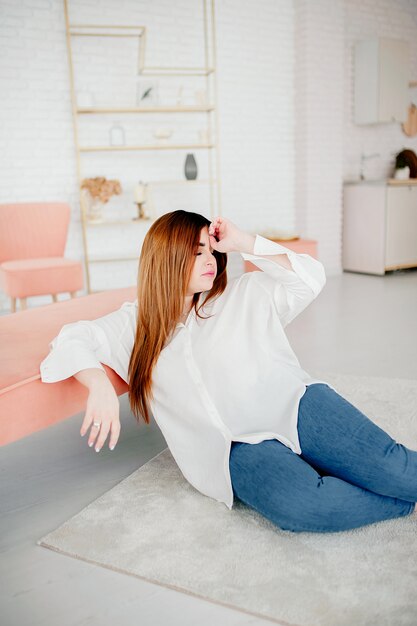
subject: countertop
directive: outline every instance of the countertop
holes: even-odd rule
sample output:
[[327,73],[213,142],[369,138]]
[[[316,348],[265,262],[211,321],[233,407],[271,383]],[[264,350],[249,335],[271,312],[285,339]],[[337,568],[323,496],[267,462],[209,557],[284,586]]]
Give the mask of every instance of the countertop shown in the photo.
[[400,186],[404,186],[417,185],[417,178],[412,178],[403,180],[391,178],[389,179],[359,180],[347,180],[343,181],[343,185],[377,185]]

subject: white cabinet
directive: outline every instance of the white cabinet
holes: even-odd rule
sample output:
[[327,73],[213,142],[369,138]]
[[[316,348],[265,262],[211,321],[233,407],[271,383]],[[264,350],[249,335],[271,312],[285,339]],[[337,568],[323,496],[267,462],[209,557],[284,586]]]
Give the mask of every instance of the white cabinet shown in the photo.
[[349,271],[383,275],[386,271],[417,266],[417,184],[391,185],[385,181],[377,182],[365,182],[356,184],[345,184],[343,194],[342,260],[342,269]]
[[410,63],[409,42],[386,38],[375,38],[356,42],[355,47],[354,82],[354,120],[356,124],[368,124],[397,121],[404,122],[407,118],[408,108],[410,101],[409,87],[410,73]]

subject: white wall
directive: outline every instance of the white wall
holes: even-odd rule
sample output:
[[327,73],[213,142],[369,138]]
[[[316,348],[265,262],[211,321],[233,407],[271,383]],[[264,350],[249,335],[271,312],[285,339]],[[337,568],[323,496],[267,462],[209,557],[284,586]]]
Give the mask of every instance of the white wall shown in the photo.
[[[406,138],[397,123],[362,127],[353,125],[353,60],[352,45],[355,39],[375,35],[399,37],[411,42],[412,79],[417,80],[417,3],[413,0],[262,0],[256,1],[216,0],[216,13],[222,213],[245,229],[257,232],[269,229],[295,229],[302,237],[318,239],[319,255],[328,275],[341,273],[342,179],[358,176],[360,152],[379,152],[382,158],[367,163],[367,177],[388,176],[393,164],[393,153],[407,147],[417,150],[417,138]],[[0,147],[0,202],[67,199],[73,210],[66,254],[70,257],[83,259],[63,4],[63,0],[0,0]],[[190,65],[202,61],[202,22],[201,3],[194,0],[122,0],[69,0],[71,22],[147,24],[147,65]],[[84,176],[103,175],[121,180],[125,195],[113,199],[107,208],[116,214],[135,209],[131,203],[133,186],[140,178],[181,177],[185,153],[161,152],[150,153],[116,152],[90,154],[82,159]],[[81,88],[95,88],[105,98],[122,103],[134,96],[134,49],[127,47],[121,56],[114,54],[114,44],[109,43],[98,53],[85,49],[75,55],[89,60],[78,74]],[[96,255],[109,252],[138,253],[142,236],[131,227],[111,231],[91,230]],[[208,214],[207,196],[201,187],[184,187],[157,192],[160,212],[182,207]],[[95,265],[93,279],[95,289],[135,284],[136,263]],[[201,123],[190,116],[149,120],[151,127],[178,125],[183,136],[194,136]],[[116,118],[110,116],[100,131],[97,120],[81,120],[83,139],[108,141],[108,128]],[[151,136],[139,118],[117,117],[124,125],[129,141]],[[109,60],[104,69],[112,83],[113,94],[106,94],[99,77],[103,51]],[[238,255],[231,255],[231,275],[242,271]],[[30,306],[50,302],[50,297],[31,298]],[[204,176],[204,154],[197,152],[200,176]],[[8,308],[8,300],[0,293],[0,308]],[[192,86],[185,97],[194,97]]]
[[[73,258],[82,258],[73,134],[68,76],[63,5],[61,1],[35,0],[2,0],[0,4],[0,147],[0,202],[55,200],[68,201],[72,208],[72,220],[69,233],[68,252]],[[51,297],[29,299],[29,306],[51,302]],[[2,310],[10,306],[9,300],[0,292]]]
[[341,273],[342,193],[343,127],[343,76],[344,0],[295,0],[296,15],[295,28],[295,128],[296,159],[295,166],[295,211],[298,231],[308,238],[318,240],[318,255],[325,267],[327,275]]
[[[293,95],[293,7],[289,0],[243,3],[238,0],[217,2],[217,47],[222,212],[244,228],[259,231],[272,227],[289,230],[294,224],[293,137],[292,105]],[[71,112],[63,4],[61,0],[17,0],[1,3],[1,76],[5,98],[1,103],[2,146],[1,169],[5,182],[0,187],[0,202],[61,199],[69,201],[72,207],[72,221],[66,254],[78,259],[83,257]],[[202,2],[184,0],[180,2],[133,0],[115,3],[111,0],[69,0],[71,23],[145,24],[148,28],[146,65],[203,65],[202,24]],[[88,176],[103,175],[120,180],[125,194],[110,201],[117,210],[128,207],[135,213],[132,197],[133,186],[139,179],[181,177],[185,153],[161,152],[152,153],[122,152],[82,156],[83,175]],[[108,42],[98,51],[78,39],[74,57],[83,60],[78,66],[79,87],[101,92],[99,104],[125,103],[134,95],[134,48],[128,46],[124,53],[117,42]],[[125,227],[104,234],[103,228],[90,229],[93,255],[137,252],[142,236],[131,236]],[[172,188],[156,198],[162,212],[182,207],[208,214],[207,194],[202,187],[182,188],[180,192]],[[135,283],[136,263],[94,265],[92,276],[94,289]],[[109,139],[98,127],[111,126],[116,117],[92,119],[80,118],[81,138],[84,142]],[[189,116],[161,118],[153,117],[152,126],[180,124],[182,136],[191,136],[201,124]],[[141,140],[147,132],[138,116],[119,116],[129,141]],[[109,95],[100,85],[103,55],[108,63],[104,69],[112,78],[113,94]],[[231,259],[231,272],[241,272],[240,257]],[[204,171],[204,153],[196,154],[202,176]],[[47,298],[32,298],[30,305],[51,301]],[[1,306],[9,306],[2,296]]]
[[[402,132],[400,123],[391,123],[362,126],[356,126],[353,122],[353,98],[354,62],[353,41],[375,36],[389,37],[408,41],[410,46],[411,80],[417,81],[417,2],[413,0],[380,0],[376,1],[366,0],[350,0],[345,2],[345,28],[344,125],[344,152],[343,173],[345,179],[358,178],[360,171],[360,153],[370,154],[377,153],[381,156],[366,160],[364,174],[367,179],[392,177],[395,161],[395,155],[403,149],[408,148],[417,152],[417,137],[408,137]],[[417,104],[417,88],[410,88],[410,100]]]
[[[410,42],[411,80],[417,80],[417,2],[410,0],[320,0],[294,0],[295,12],[294,30],[295,36],[295,138],[296,152],[295,175],[295,203],[296,229],[305,236],[318,240],[320,260],[324,263],[328,276],[341,272],[342,219],[342,202],[343,180],[359,178],[361,153],[370,154],[379,153],[379,157],[365,161],[365,178],[386,178],[392,176],[395,162],[394,155],[405,148],[417,149],[417,137],[409,138],[402,131],[399,123],[356,126],[353,121],[354,77],[353,73],[354,41],[375,36],[398,38]],[[417,88],[410,90],[410,101],[417,101]]]

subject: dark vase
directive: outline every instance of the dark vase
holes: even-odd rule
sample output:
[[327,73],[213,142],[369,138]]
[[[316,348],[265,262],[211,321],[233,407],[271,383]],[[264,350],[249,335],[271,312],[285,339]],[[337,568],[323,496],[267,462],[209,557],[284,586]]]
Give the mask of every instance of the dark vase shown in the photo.
[[190,153],[188,153],[186,157],[184,170],[185,172],[185,176],[187,180],[195,180],[197,177],[197,164],[194,155]]

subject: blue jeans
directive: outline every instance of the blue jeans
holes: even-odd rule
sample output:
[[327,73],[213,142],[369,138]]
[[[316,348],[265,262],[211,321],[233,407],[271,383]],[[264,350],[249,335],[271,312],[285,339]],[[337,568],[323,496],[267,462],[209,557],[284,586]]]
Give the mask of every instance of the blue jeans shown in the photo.
[[232,442],[230,457],[230,470],[234,496],[267,518],[280,528],[288,531],[333,532],[347,530],[380,521],[409,515],[414,510],[417,499],[417,452],[398,443],[354,406],[324,383],[315,383],[308,386],[300,401],[298,415],[298,432],[302,454],[298,455],[275,438],[256,444]]

